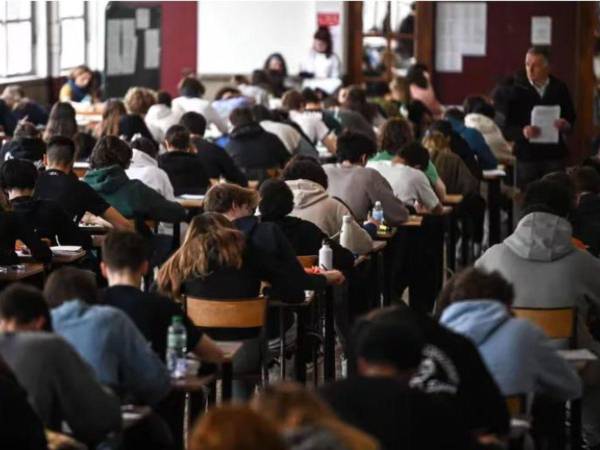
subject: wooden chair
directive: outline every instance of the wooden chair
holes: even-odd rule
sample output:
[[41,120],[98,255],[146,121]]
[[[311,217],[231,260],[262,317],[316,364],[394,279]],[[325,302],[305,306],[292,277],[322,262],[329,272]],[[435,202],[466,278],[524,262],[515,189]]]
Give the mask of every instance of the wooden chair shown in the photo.
[[531,427],[531,419],[529,413],[527,394],[517,394],[515,395],[505,397],[506,404],[511,420],[510,425],[510,432],[508,446],[509,450],[520,450],[524,448],[528,433]]
[[528,320],[534,323],[542,329],[549,338],[554,339],[562,339],[566,340],[571,348],[576,348],[577,322],[577,309],[574,307],[567,307],[563,308],[511,308],[516,317]]
[[318,256],[316,255],[299,255],[301,256],[297,256],[298,262],[299,261],[303,268],[310,268],[317,265],[318,263]]

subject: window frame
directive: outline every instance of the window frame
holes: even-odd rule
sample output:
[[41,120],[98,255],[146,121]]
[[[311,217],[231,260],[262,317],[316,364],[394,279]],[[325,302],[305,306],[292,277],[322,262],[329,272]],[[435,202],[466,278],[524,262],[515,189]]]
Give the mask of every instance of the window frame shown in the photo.
[[[58,68],[60,73],[70,72],[74,68],[82,64],[88,64],[89,50],[88,48],[89,38],[88,2],[84,1],[83,4],[83,11],[82,15],[72,16],[60,17],[60,3],[56,2],[56,13],[59,38]],[[75,65],[70,67],[62,67],[61,61],[63,48],[62,33],[62,26],[63,20],[70,20],[72,19],[83,19],[84,39],[83,45],[84,47],[84,57],[82,61]]]
[[[19,78],[35,76],[37,73],[37,46],[36,23],[36,13],[35,2],[31,1],[29,3],[31,8],[30,17],[27,19],[10,19],[6,18],[7,14],[8,2],[0,2],[0,7],[4,7],[4,12],[5,18],[0,20],[0,24],[4,25],[3,39],[7,46],[5,54],[7,74],[0,74],[0,80],[10,80],[14,78]],[[31,26],[31,49],[30,53],[31,67],[30,71],[26,72],[22,72],[10,73],[8,70],[9,66],[8,61],[8,24],[13,23],[21,23],[23,22],[29,22]]]

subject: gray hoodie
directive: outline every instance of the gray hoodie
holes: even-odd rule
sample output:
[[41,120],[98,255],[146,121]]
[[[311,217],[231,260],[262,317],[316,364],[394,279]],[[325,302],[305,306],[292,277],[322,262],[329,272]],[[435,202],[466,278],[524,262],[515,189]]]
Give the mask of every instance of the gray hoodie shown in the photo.
[[[319,227],[323,233],[330,237],[338,235],[341,229],[344,215],[352,215],[347,207],[339,201],[331,198],[320,184],[304,179],[299,179],[286,182],[292,191],[294,196],[294,208],[291,215],[313,223]],[[372,250],[373,243],[371,238],[367,231],[362,228],[356,221],[352,221],[351,245],[347,249],[356,254],[365,254]]]
[[[571,243],[572,229],[567,220],[552,214],[541,212],[534,212],[522,218],[514,232],[503,242],[488,249],[475,263],[475,267],[490,271],[497,270],[514,285],[515,293],[514,307],[553,308],[577,306],[581,317],[586,317],[587,299],[600,307],[600,261],[587,252],[578,249]],[[579,345],[600,348],[597,343],[590,341],[591,337],[587,335],[585,327],[580,326]]]

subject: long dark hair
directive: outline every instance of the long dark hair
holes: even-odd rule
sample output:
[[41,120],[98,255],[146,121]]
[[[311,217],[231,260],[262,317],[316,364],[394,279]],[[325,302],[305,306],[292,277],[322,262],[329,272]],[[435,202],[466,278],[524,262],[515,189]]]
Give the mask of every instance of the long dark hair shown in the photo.
[[326,43],[326,48],[325,53],[328,58],[332,55],[333,49],[333,43],[331,33],[328,27],[324,26],[320,26],[314,34],[313,37],[314,39],[322,41]]
[[53,136],[59,135],[71,138],[78,132],[78,129],[76,121],[76,113],[72,105],[67,102],[59,102],[54,104],[50,112],[48,122],[44,134],[44,139],[46,142]]
[[281,53],[272,53],[267,57],[263,66],[263,69],[269,73],[273,71],[269,69],[270,60],[274,58],[279,60],[282,66],[282,70],[280,74],[281,76],[286,77],[288,73],[287,70],[287,65],[283,56]]
[[366,92],[359,85],[353,85],[348,88],[346,97],[342,105],[343,107],[361,114],[371,125],[376,114],[376,109],[367,101]]

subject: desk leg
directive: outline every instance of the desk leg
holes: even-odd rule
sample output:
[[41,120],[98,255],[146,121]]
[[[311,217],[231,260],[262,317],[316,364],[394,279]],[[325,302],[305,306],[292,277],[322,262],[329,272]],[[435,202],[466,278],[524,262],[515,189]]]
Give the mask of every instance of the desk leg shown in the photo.
[[500,208],[500,194],[501,196],[500,186],[501,180],[499,178],[488,181],[488,199],[489,221],[489,245],[491,246],[500,242],[501,237]]
[[582,420],[582,406],[581,399],[577,399],[570,402],[570,432],[571,444],[570,448],[573,450],[580,450],[582,447],[582,426],[581,428]]
[[188,391],[184,395],[185,397],[184,402],[183,425],[182,430],[183,428],[183,441],[184,449],[187,450],[188,448],[188,440],[190,420],[190,399],[191,395]]
[[222,364],[222,402],[226,402],[231,400],[232,394],[233,369],[231,360]]
[[446,252],[447,268],[451,270],[454,273],[456,270],[456,258],[457,226],[457,221],[456,212],[452,211],[449,218],[449,226],[447,243]]
[[286,380],[285,379],[286,374],[285,359],[286,335],[285,330],[285,325],[284,308],[280,307],[278,309],[279,317],[280,339],[280,350],[279,354],[280,358],[280,381]]
[[306,384],[306,375],[305,352],[306,319],[307,316],[305,308],[298,308],[297,315],[297,337],[296,346],[295,369],[295,373],[296,381],[302,384]]
[[325,381],[331,381],[335,379],[335,337],[333,311],[333,288],[329,286],[326,290],[325,299],[325,331],[324,354],[324,377]]
[[382,251],[378,251],[375,259],[376,263],[377,277],[379,289],[379,301],[378,307],[385,307],[391,305],[390,290],[390,280],[385,275],[385,270],[384,255]]

